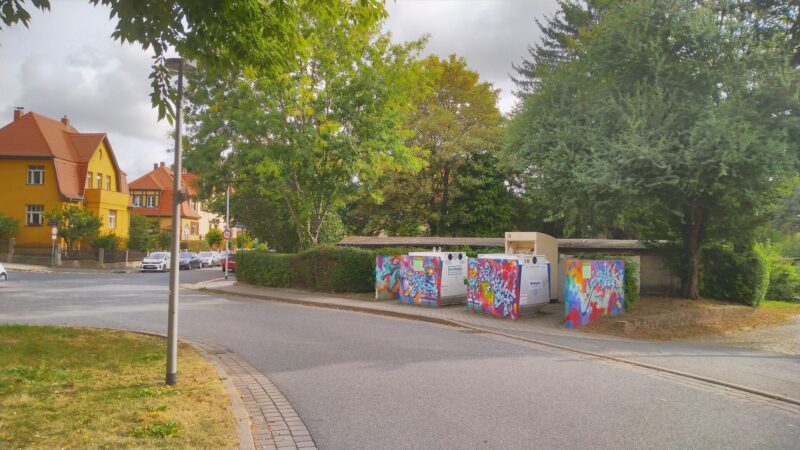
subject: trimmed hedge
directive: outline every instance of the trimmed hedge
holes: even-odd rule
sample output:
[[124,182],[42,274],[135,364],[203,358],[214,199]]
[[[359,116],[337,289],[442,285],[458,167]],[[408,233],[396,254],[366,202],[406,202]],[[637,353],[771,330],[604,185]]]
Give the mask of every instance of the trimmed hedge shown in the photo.
[[259,250],[246,251],[237,253],[236,269],[237,279],[247,283],[271,287],[298,288],[321,291],[340,292],[370,292],[374,290],[375,265],[375,253],[371,251],[346,247],[320,247],[297,254],[280,254]]
[[753,306],[758,306],[765,297],[768,288],[770,277],[770,266],[768,257],[759,249],[753,248],[743,252],[736,252],[730,247],[720,247],[705,248],[702,255],[702,272],[700,292],[703,296],[717,299],[734,301]]

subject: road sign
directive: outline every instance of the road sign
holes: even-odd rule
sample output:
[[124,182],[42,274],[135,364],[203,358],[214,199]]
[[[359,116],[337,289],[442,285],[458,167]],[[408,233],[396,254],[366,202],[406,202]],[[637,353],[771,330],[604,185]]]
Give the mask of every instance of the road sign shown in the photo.
[[52,226],[51,229],[51,235],[53,239],[55,239],[58,233],[58,229],[56,226]]
[[59,223],[58,220],[51,220],[47,223],[52,227],[56,227],[58,224]]
[[232,239],[232,235],[233,237],[231,230],[226,229],[226,230],[223,231],[223,239],[228,240]]

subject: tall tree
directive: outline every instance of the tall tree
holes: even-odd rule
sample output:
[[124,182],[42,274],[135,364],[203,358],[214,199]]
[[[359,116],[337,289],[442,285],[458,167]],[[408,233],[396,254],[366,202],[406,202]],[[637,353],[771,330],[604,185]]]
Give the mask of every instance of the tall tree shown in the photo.
[[[409,116],[407,126],[414,133],[408,144],[424,150],[425,168],[418,174],[394,174],[386,190],[386,201],[374,206],[367,201],[357,206],[351,217],[369,232],[387,231],[396,234],[414,234],[449,235],[456,232],[470,234],[481,233],[478,229],[471,230],[464,226],[471,214],[484,214],[483,220],[489,223],[507,222],[510,214],[502,208],[510,203],[510,196],[505,189],[502,177],[490,163],[499,149],[501,133],[501,115],[496,105],[499,93],[490,83],[481,81],[478,73],[468,69],[465,59],[452,55],[446,60],[433,55],[424,61],[426,77],[431,89]],[[483,204],[480,211],[469,211],[490,196],[493,200]]]
[[[330,0],[321,2],[316,0],[292,0],[270,1],[256,0],[220,1],[192,0],[88,0],[93,6],[102,5],[111,8],[110,19],[118,19],[112,37],[122,43],[133,43],[153,52],[151,101],[159,109],[159,119],[173,112],[167,99],[174,98],[171,77],[165,65],[166,55],[173,50],[183,57],[194,60],[220,77],[234,73],[244,66],[254,67],[263,73],[274,75],[290,70],[298,57],[307,56],[306,51],[318,37],[312,28],[300,26],[300,22],[312,17],[351,23],[373,23],[385,16],[382,0]],[[0,25],[10,26],[20,22],[27,27],[31,17],[25,6],[25,0],[1,0],[0,5]],[[45,11],[50,9],[50,0],[30,0],[33,7]]]
[[750,23],[734,19],[719,21],[718,11],[688,0],[630,0],[617,2],[605,12],[601,22],[577,44],[578,58],[561,64],[542,77],[538,91],[526,98],[523,106],[512,122],[506,148],[507,159],[528,170],[528,189],[545,191],[565,215],[583,210],[597,216],[595,220],[633,224],[644,237],[680,241],[685,269],[682,274],[683,294],[691,299],[699,296],[699,256],[704,243],[714,240],[745,242],[753,236],[754,227],[768,219],[766,212],[794,171],[798,148],[798,72],[791,67],[791,53],[782,43],[758,38]]
[[380,198],[383,176],[389,170],[419,170],[420,162],[414,149],[403,144],[407,134],[401,126],[419,84],[416,57],[423,42],[393,45],[388,36],[379,34],[379,23],[353,25],[349,20],[326,17],[306,17],[301,26],[301,33],[314,33],[317,39],[307,50],[307,57],[297,62],[297,69],[280,77],[261,77],[256,71],[244,70],[238,77],[220,80],[201,75],[191,84],[189,97],[193,105],[187,121],[190,125],[190,147],[187,151],[187,167],[204,175],[205,193],[222,192],[230,180],[237,191],[246,187],[237,185],[238,180],[257,186],[279,200],[302,246],[317,245],[325,221],[339,208],[358,196],[365,195]]
[[539,79],[545,71],[552,70],[558,63],[571,60],[576,56],[575,47],[580,35],[587,33],[589,28],[596,23],[607,0],[557,0],[558,9],[555,14],[541,20],[537,18],[535,22],[542,36],[539,42],[527,47],[528,56],[523,58],[520,64],[511,63],[516,75],[510,76],[517,87],[516,96],[522,97],[535,91]]

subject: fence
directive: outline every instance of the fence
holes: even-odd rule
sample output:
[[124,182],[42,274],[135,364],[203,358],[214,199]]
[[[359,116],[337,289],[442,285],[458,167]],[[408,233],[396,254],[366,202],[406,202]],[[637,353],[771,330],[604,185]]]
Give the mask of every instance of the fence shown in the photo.
[[14,245],[14,255],[29,257],[51,257],[54,249],[50,246],[34,245]]
[[98,250],[94,249],[88,249],[84,250],[62,250],[61,261],[89,261],[91,260],[96,261],[98,258]]
[[128,252],[128,261],[141,261],[146,255],[147,257],[147,252],[142,251],[130,250]]

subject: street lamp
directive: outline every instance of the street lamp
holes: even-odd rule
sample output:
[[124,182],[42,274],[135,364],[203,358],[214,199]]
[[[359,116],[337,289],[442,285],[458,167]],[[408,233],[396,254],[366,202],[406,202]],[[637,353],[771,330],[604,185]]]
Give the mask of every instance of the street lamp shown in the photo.
[[166,385],[174,386],[177,382],[177,332],[179,293],[179,251],[181,232],[181,219],[180,212],[183,199],[181,178],[182,170],[182,122],[183,92],[183,74],[194,71],[196,67],[193,63],[182,58],[168,58],[165,62],[166,68],[178,74],[177,97],[175,112],[175,131],[173,177],[172,243],[171,252],[168,321],[168,339],[166,377]]

